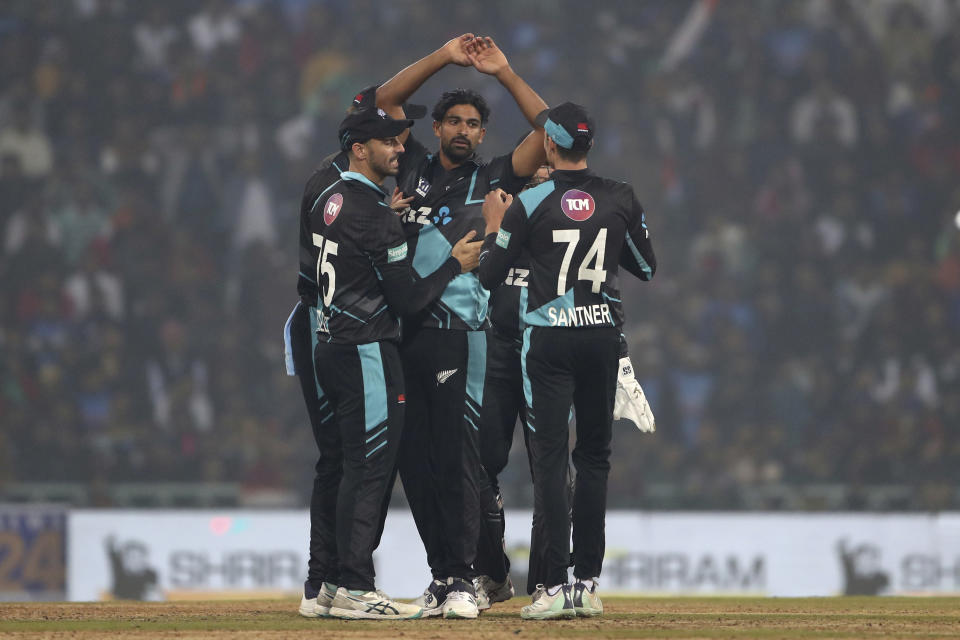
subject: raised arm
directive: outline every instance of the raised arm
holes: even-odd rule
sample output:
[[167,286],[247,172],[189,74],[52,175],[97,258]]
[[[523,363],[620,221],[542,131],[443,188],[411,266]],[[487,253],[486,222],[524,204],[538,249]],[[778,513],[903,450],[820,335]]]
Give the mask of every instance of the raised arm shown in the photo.
[[515,149],[512,158],[514,173],[519,176],[530,176],[546,161],[543,146],[544,129],[536,123],[536,117],[549,106],[519,75],[514,72],[505,55],[490,37],[476,37],[466,45],[469,60],[478,71],[495,77],[509,92],[516,102],[523,115],[534,129]]
[[[403,69],[376,90],[376,105],[393,118],[404,118],[402,104],[433,75],[448,64],[456,64],[462,66],[471,66],[471,61],[467,53],[467,47],[474,39],[473,34],[467,33],[449,41],[440,48]],[[409,129],[400,135],[401,142],[405,142],[409,134]]]

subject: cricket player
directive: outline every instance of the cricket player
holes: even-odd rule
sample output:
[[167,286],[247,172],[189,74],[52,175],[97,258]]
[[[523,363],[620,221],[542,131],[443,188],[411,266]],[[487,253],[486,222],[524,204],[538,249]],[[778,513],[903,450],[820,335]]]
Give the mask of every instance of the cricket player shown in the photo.
[[331,410],[331,418],[320,429],[336,429],[340,439],[342,474],[336,496],[335,521],[338,586],[329,608],[329,615],[349,619],[393,619],[421,617],[421,607],[393,601],[375,589],[372,554],[379,540],[384,501],[393,476],[404,416],[405,389],[399,354],[400,316],[420,310],[443,291],[452,279],[476,266],[477,242],[469,243],[475,232],[467,233],[448,249],[448,254],[432,272],[414,281],[405,238],[395,213],[386,202],[382,184],[387,176],[396,175],[403,146],[398,137],[413,124],[413,120],[391,118],[381,111],[367,107],[348,115],[340,125],[339,140],[349,159],[349,169],[315,199],[309,218],[314,280],[318,286],[315,368],[320,386]]
[[[324,158],[307,181],[301,201],[299,220],[299,268],[296,285],[299,299],[285,325],[284,334],[287,374],[298,378],[319,455],[311,492],[308,573],[299,609],[300,615],[313,618],[327,615],[339,581],[335,530],[337,489],[342,474],[340,437],[336,429],[322,427],[332,419],[332,411],[319,385],[313,355],[316,344],[318,287],[315,278],[315,261],[312,257],[313,245],[309,217],[316,199],[350,167],[348,151],[339,150]],[[375,107],[377,84],[361,90],[353,99],[349,111]],[[421,105],[404,104],[405,116],[417,120],[425,115],[427,109]],[[385,499],[380,525],[382,531],[389,495]]]
[[[525,307],[529,272],[529,259],[522,253],[510,268],[503,283],[491,291],[489,306],[490,327],[487,331],[487,366],[481,415],[480,444],[481,460],[489,482],[481,485],[481,505],[483,509],[475,568],[478,575],[475,580],[478,600],[488,606],[512,598],[515,592],[509,575],[510,563],[504,547],[505,521],[498,476],[505,469],[513,441],[515,426],[520,419],[525,444],[528,436],[519,353],[522,345],[522,311]],[[537,186],[549,178],[549,167],[543,165],[533,175],[524,190]],[[528,577],[528,593],[533,593],[536,578],[532,559]]]
[[[399,469],[405,492],[424,545],[433,579],[422,597],[425,615],[442,615],[448,618],[477,618],[478,609],[472,577],[481,510],[477,488],[483,472],[479,457],[478,435],[485,372],[488,293],[473,272],[455,278],[436,301],[415,317],[406,318],[401,352],[407,384],[407,420],[400,452]],[[401,71],[377,90],[377,105],[389,114],[399,118],[402,104],[430,77],[448,64],[469,66],[497,78],[510,93],[534,130],[510,152],[485,162],[476,153],[484,139],[490,111],[482,95],[463,89],[445,92],[433,110],[433,132],[440,145],[434,153],[413,136],[400,138],[406,148],[396,181],[404,196],[414,196],[402,220],[414,268],[420,276],[429,273],[443,260],[453,240],[472,230],[482,232],[481,206],[486,192],[496,188],[517,194],[543,161],[543,129],[534,120],[547,104],[514,72],[493,39],[464,34]]]
[[[506,466],[512,446],[515,426],[519,419],[532,473],[532,462],[529,458],[529,442],[521,365],[523,317],[526,308],[528,280],[530,273],[529,257],[523,251],[508,271],[503,283],[491,291],[489,317],[491,325],[487,332],[488,350],[480,435],[481,460],[489,480],[488,486],[481,486],[481,496],[484,509],[475,567],[479,576],[475,579],[479,603],[485,599],[487,605],[510,599],[515,593],[509,576],[510,562],[505,550],[505,519],[498,477]],[[642,389],[635,379],[625,337],[621,333],[621,354],[613,419],[625,418],[632,421],[643,433],[656,430],[653,415]],[[526,590],[532,595],[541,581],[542,555],[532,554],[529,559]],[[551,169],[545,165],[538,169],[523,191],[537,186],[550,179]],[[532,535],[542,535],[543,525],[540,513],[534,513]],[[532,545],[539,551],[543,551],[543,545]]]
[[[584,107],[567,102],[541,115],[546,135],[544,146],[548,165],[555,168],[549,180],[515,198],[498,190],[488,194],[484,201],[485,236],[479,272],[481,283],[490,289],[500,284],[524,247],[531,256],[521,357],[535,490],[535,511],[541,512],[545,529],[541,539],[534,535],[530,545],[543,544],[543,583],[520,615],[527,620],[601,615],[603,608],[596,588],[604,552],[604,528],[613,412],[620,356],[623,315],[618,280],[620,266],[645,281],[655,274],[656,263],[642,206],[629,185],[595,175],[586,166],[596,127]],[[576,476],[572,510],[574,585],[568,584],[571,519],[566,484],[569,402],[572,397],[576,415],[576,444],[572,453]]]

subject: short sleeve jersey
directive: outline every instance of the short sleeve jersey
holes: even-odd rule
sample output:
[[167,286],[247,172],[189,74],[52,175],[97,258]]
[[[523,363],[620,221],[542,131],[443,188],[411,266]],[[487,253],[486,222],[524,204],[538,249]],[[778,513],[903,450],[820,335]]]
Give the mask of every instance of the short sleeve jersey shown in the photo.
[[501,280],[524,247],[529,252],[531,269],[524,318],[525,325],[573,328],[608,326],[620,327],[624,323],[618,278],[620,265],[641,279],[649,280],[655,272],[656,263],[643,210],[630,185],[598,176],[587,170],[555,170],[550,180],[519,195],[504,216],[500,231],[485,238],[479,271],[484,283],[491,286]]
[[314,249],[312,241],[309,216],[319,196],[332,184],[340,179],[340,173],[349,169],[349,158],[345,152],[341,151],[325,158],[307,181],[300,205],[299,258],[299,270],[297,282],[297,290],[302,299],[311,306],[317,306],[318,287],[315,278],[315,259],[311,257]]
[[[476,240],[481,240],[485,225],[480,211],[485,196],[491,189],[500,188],[512,194],[518,193],[528,180],[513,173],[512,152],[485,162],[475,156],[449,172],[443,168],[437,155],[431,153],[411,135],[405,143],[405,152],[401,157],[397,185],[406,196],[414,195],[409,209],[401,218],[415,274],[421,278],[434,271],[449,256],[452,246],[470,230],[477,231]],[[487,326],[489,292],[481,286],[475,272],[459,275],[451,281],[439,299],[431,303],[412,321],[418,326],[444,329],[477,330]]]
[[397,216],[383,200],[386,194],[362,174],[345,170],[340,178],[318,196],[309,216],[314,280],[320,284],[317,310],[319,339],[342,344],[361,344],[400,338],[400,321],[389,308],[381,284],[383,270],[397,266],[407,270],[407,245]]

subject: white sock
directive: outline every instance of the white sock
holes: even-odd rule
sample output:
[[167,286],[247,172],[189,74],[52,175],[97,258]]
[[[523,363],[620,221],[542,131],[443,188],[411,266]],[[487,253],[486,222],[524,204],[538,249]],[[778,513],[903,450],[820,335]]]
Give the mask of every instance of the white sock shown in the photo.
[[582,580],[578,580],[588,589],[586,590],[592,591],[594,587],[595,584],[594,579],[580,579]]
[[560,588],[561,589],[564,585],[565,584],[559,584],[552,587],[547,588],[546,591],[547,595],[552,596],[556,595],[556,594]]

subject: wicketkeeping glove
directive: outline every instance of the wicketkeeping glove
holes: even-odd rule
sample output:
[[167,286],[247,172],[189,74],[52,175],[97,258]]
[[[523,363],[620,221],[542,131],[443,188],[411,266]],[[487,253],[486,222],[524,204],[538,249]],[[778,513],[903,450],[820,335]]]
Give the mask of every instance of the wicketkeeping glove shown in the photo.
[[622,357],[619,362],[619,370],[613,415],[614,419],[627,419],[635,423],[638,429],[644,432],[655,432],[655,419],[651,408],[640,385],[635,378],[633,368],[629,357]]

